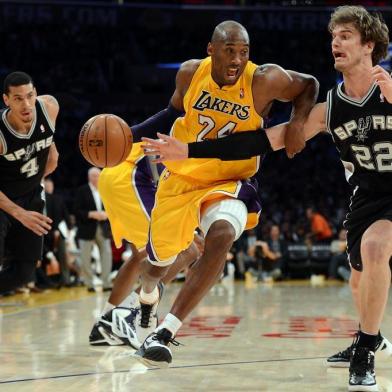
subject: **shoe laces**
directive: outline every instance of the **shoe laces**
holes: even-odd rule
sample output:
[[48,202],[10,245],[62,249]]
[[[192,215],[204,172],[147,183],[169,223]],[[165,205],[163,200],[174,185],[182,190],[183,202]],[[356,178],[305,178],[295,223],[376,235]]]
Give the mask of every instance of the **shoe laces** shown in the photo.
[[150,321],[153,315],[152,314],[152,310],[154,305],[145,304],[141,304],[140,307],[141,315],[140,319],[140,323],[139,325],[143,328],[148,328],[150,324]]
[[158,331],[159,332],[154,333],[151,339],[165,344],[165,345],[169,345],[169,343],[174,344],[172,345],[177,346],[184,345],[173,338],[175,337],[173,336],[172,336],[171,332],[164,328]]

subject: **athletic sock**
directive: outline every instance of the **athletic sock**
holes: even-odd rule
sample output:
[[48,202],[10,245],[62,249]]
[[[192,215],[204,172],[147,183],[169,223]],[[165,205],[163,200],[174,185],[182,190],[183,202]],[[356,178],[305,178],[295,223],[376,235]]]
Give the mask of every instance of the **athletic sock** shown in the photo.
[[164,319],[156,329],[156,332],[164,328],[168,330],[172,333],[172,337],[174,337],[175,336],[182,325],[182,321],[178,319],[174,314],[168,313],[165,317]]
[[151,293],[145,293],[142,287],[140,294],[140,301],[146,304],[155,304],[159,299],[159,290],[157,285]]
[[359,331],[359,336],[357,344],[358,347],[364,347],[368,348],[372,351],[375,351],[377,343],[378,335],[374,335],[361,331]]

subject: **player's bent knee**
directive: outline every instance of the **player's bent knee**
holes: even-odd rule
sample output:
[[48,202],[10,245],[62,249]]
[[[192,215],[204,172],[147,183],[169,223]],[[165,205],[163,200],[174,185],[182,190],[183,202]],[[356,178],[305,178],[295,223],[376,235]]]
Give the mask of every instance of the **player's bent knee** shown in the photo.
[[228,222],[233,226],[235,233],[235,240],[237,240],[240,236],[244,230],[247,222],[247,218],[248,212],[245,204],[241,200],[233,199],[224,199],[213,204],[208,207],[205,211],[201,219],[200,227],[206,236],[208,232],[213,223],[219,220],[224,220]]
[[389,262],[390,257],[391,255],[389,250],[381,240],[370,238],[363,241],[361,245],[361,252],[362,258],[364,263],[372,263]]

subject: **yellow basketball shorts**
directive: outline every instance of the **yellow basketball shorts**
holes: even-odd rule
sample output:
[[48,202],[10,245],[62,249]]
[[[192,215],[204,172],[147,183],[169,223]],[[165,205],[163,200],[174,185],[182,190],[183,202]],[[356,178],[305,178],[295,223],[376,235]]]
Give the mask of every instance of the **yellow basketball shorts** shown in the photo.
[[148,234],[151,212],[154,202],[156,187],[146,166],[148,164],[144,158],[136,164],[126,161],[115,167],[103,169],[99,178],[98,189],[110,222],[114,241],[116,246],[120,247],[123,239],[134,244],[139,249],[145,247],[148,239]]
[[199,225],[202,212],[204,208],[215,200],[226,198],[235,198],[244,202],[248,209],[247,230],[257,225],[261,207],[257,191],[258,187],[256,179],[233,181],[225,181],[211,184],[201,183],[165,170],[161,176],[151,217],[149,239],[147,250],[149,258],[152,263],[168,263],[179,253],[189,247],[193,239],[194,231]]

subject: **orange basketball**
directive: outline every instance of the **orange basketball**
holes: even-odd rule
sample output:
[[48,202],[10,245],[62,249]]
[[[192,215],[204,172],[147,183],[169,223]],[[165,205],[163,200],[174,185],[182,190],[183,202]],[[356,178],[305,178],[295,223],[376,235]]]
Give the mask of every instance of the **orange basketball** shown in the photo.
[[83,126],[79,135],[79,147],[82,154],[87,161],[93,165],[102,168],[116,166],[125,160],[131,151],[133,140],[132,134],[130,129],[126,122],[118,116],[111,114],[99,114],[89,119]]

